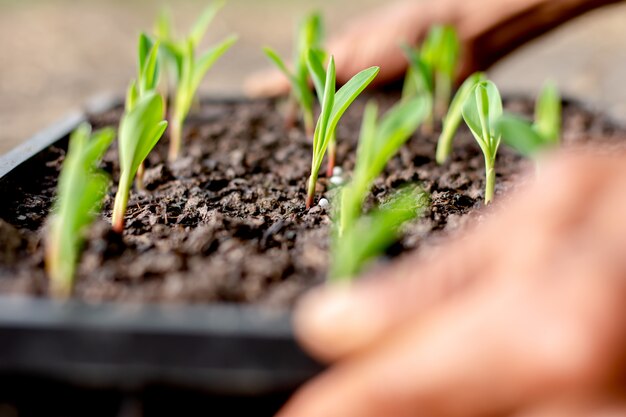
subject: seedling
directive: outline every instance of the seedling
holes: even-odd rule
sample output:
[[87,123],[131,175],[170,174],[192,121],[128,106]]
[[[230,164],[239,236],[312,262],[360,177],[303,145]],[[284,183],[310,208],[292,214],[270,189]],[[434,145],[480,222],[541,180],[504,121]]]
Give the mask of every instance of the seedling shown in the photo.
[[[312,49],[320,50],[323,40],[323,25],[321,15],[314,13],[305,18],[299,26],[298,30],[297,43],[295,46],[293,60],[293,71],[290,70],[284,60],[272,49],[268,47],[264,47],[264,52],[268,57],[289,80],[291,84],[291,102],[299,106],[306,134],[311,137],[314,131],[313,112],[314,97],[309,84],[309,71],[307,65],[307,61],[308,51]],[[294,116],[290,114],[287,118],[287,125],[292,125]]]
[[433,95],[435,105],[433,110],[437,116],[444,115],[447,111],[451,96],[452,89],[459,63],[460,49],[460,42],[456,31],[453,27],[437,25],[431,28],[420,49],[404,48],[409,62],[409,66],[403,90],[403,97],[407,98],[421,93],[425,93]]
[[[310,57],[307,62],[309,69],[311,73],[319,103],[322,103],[324,99],[324,88],[326,81],[326,73],[322,63],[325,59],[326,53],[321,50],[310,50]],[[336,132],[332,132],[329,140],[327,152],[328,158],[326,174],[327,178],[332,178],[334,169],[336,164]]]
[[[166,107],[168,104],[171,91],[176,82],[176,76],[177,70],[176,65],[170,57],[166,55],[163,48],[163,53],[159,54],[158,59],[162,74],[162,84],[160,89],[164,98]],[[174,42],[174,31],[170,9],[162,8],[154,24],[153,33],[156,39],[162,42]]]
[[[154,43],[148,36],[142,33],[139,38],[138,47],[138,70],[137,81],[132,83],[127,94],[127,100],[126,105],[129,110],[133,108],[138,99],[144,96],[149,92],[154,92],[158,84],[160,67],[158,59],[159,42]],[[136,182],[137,189],[143,189],[144,162],[142,161],[137,171]]]
[[322,66],[319,53],[313,50],[309,52],[308,63],[317,93],[321,100],[321,112],[314,132],[311,174],[309,178],[306,205],[307,209],[313,205],[316,185],[323,158],[332,139],[339,121],[349,106],[371,82],[379,72],[380,67],[372,67],[358,73],[336,92],[336,77],[334,57],[331,55],[326,72]]
[[393,242],[397,240],[402,226],[407,222],[417,217],[423,212],[423,208],[428,205],[428,196],[419,189],[408,189],[401,192],[399,196],[391,200],[368,215],[359,217],[352,226],[341,234],[335,232],[332,243],[332,257],[329,281],[333,283],[349,282],[361,272],[368,262],[380,256]]
[[[188,115],[198,89],[207,72],[222,55],[229,50],[237,40],[237,36],[231,36],[202,54],[196,58],[196,49],[204,36],[210,23],[223,5],[223,2],[216,2],[209,6],[200,17],[185,39],[181,41],[169,39],[162,39],[162,45],[164,54],[171,63],[170,67],[175,68],[175,96],[170,118],[170,147],[168,156],[170,161],[177,159],[182,145],[182,131],[184,123]],[[171,35],[172,30],[165,27],[160,30]]]
[[163,118],[164,105],[162,97],[154,91],[147,92],[135,102],[133,98],[136,91],[131,83],[128,95],[126,109],[121,121],[118,134],[119,140],[119,158],[121,170],[117,193],[115,199],[112,221],[114,231],[122,234],[124,227],[124,217],[126,212],[130,189],[139,166],[156,144],[163,134],[168,124]]
[[374,180],[381,174],[388,162],[401,148],[430,113],[432,106],[432,99],[428,96],[421,96],[398,104],[388,111],[379,123],[377,119],[378,110],[376,104],[370,102],[365,109],[354,171],[350,184],[342,190],[340,206],[338,233],[341,237],[345,231],[350,229],[361,215],[362,206]]
[[70,137],[69,148],[59,177],[57,197],[53,210],[46,239],[45,266],[50,279],[52,295],[61,298],[67,298],[72,290],[76,268],[82,249],[85,231],[92,223],[99,211],[109,183],[109,176],[98,168],[99,163],[115,136],[113,129],[105,129],[92,134],[89,124],[82,124]]
[[473,89],[463,107],[463,117],[465,121],[479,145],[484,155],[486,173],[485,196],[485,204],[487,204],[493,199],[495,183],[495,162],[496,156],[501,140],[501,136],[495,127],[497,121],[502,115],[502,102],[501,97],[497,88],[491,81],[481,81],[473,87]]
[[534,159],[545,151],[558,147],[560,142],[561,120],[561,98],[555,84],[546,84],[539,96],[535,108],[535,122],[533,123],[514,115],[504,114],[497,122],[496,129],[502,136],[504,143],[513,148],[523,155]]
[[486,80],[485,74],[481,72],[477,72],[467,78],[458,90],[451,103],[447,114],[443,120],[442,132],[438,141],[436,153],[436,160],[438,164],[444,164],[451,153],[454,137],[462,120],[463,107],[470,96],[476,84]]

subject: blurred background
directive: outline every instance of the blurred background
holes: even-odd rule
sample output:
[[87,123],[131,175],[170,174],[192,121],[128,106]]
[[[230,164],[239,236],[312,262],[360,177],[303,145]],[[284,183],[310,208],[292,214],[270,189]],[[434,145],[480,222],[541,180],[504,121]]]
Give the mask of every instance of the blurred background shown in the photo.
[[[153,22],[161,7],[166,5],[172,10],[178,28],[187,28],[206,4],[206,0],[178,0],[169,2],[142,0],[0,0],[0,154],[4,153],[60,117],[82,106],[89,98],[104,94],[122,94],[135,71],[135,39],[141,30],[151,31]],[[547,77],[556,80],[565,93],[593,104],[616,117],[626,120],[626,2],[589,14],[558,29],[521,49],[493,68],[490,74],[504,92],[524,92],[534,95]],[[204,91],[216,94],[238,94],[246,75],[258,69],[265,68],[269,65],[259,48],[269,44],[282,53],[289,53],[295,24],[304,13],[317,9],[324,13],[329,35],[336,33],[351,16],[384,4],[390,0],[230,0],[213,25],[206,40],[208,44],[230,33],[239,33],[240,41],[211,71],[203,86]]]

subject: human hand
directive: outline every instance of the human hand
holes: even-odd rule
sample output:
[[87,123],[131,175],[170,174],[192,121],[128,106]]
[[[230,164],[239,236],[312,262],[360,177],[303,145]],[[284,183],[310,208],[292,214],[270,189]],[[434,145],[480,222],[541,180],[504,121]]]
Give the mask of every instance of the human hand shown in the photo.
[[623,385],[626,348],[626,255],[626,218],[626,157],[569,156],[546,166],[538,182],[492,208],[486,219],[463,237],[435,250],[428,259],[406,259],[379,279],[361,281],[350,290],[327,287],[305,299],[296,312],[296,331],[303,345],[318,358],[334,363],[329,371],[302,388],[278,415],[282,417],[340,416],[345,417],[462,417],[515,415],[521,417],[626,415]]
[[[462,80],[476,70],[485,70],[495,62],[518,47],[557,26],[590,10],[620,0],[421,0],[404,0],[392,3],[354,20],[346,26],[344,31],[332,39],[326,49],[335,56],[338,83],[344,83],[360,70],[375,65],[382,68],[373,85],[382,85],[400,79],[404,74],[408,64],[400,47],[401,43],[417,44],[424,36],[433,24],[447,24],[456,27],[462,46],[462,52],[459,65],[458,79]],[[278,70],[270,70],[251,76],[245,83],[245,90],[251,97],[278,96],[287,93],[291,89],[288,81]]]
[[[402,43],[414,44],[423,37],[434,22],[440,8],[437,1],[421,2],[413,0],[404,0],[375,10],[348,23],[343,32],[330,40],[326,48],[329,53],[335,56],[337,82],[341,84],[363,69],[374,65],[382,67],[380,72],[373,84],[383,84],[401,77],[406,70],[407,62],[400,47]],[[272,69],[252,75],[246,82],[245,89],[250,96],[277,96],[287,93],[290,88],[289,82],[283,74],[276,70]]]

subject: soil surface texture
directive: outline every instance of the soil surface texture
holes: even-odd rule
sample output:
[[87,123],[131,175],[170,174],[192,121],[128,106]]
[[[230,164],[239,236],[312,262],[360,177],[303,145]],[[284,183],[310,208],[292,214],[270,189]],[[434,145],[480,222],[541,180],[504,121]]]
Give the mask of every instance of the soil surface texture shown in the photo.
[[[168,143],[167,134],[149,157],[145,179],[146,191],[131,192],[123,237],[110,231],[110,219],[119,168],[115,143],[106,156],[102,167],[114,176],[101,219],[91,228],[78,270],[75,297],[92,302],[108,301],[205,303],[218,301],[290,306],[304,291],[324,281],[329,262],[328,252],[334,187],[322,172],[316,198],[327,197],[332,205],[304,209],[306,180],[309,174],[312,143],[298,128],[285,129],[282,103],[273,101],[235,101],[203,102],[186,124],[184,149],[181,158],[172,164],[165,162]],[[375,183],[366,208],[383,201],[404,184],[420,184],[430,195],[431,203],[422,217],[405,227],[403,237],[389,249],[382,263],[408,252],[439,244],[445,237],[483,216],[484,163],[482,154],[468,130],[462,127],[456,137],[452,158],[442,167],[434,162],[437,133],[418,132],[389,163],[384,174]],[[58,173],[64,158],[66,142],[62,140],[0,181],[4,197],[0,213],[0,292],[47,296],[48,285],[43,262],[45,220],[53,200]],[[626,148],[626,130],[620,129],[604,117],[573,103],[564,103],[564,145],[592,143],[609,149]],[[365,98],[355,102],[338,127],[338,162],[347,181],[352,170]],[[529,163],[502,145],[497,162],[496,199],[503,197],[532,171]],[[95,127],[117,126],[121,107],[90,117]],[[509,110],[531,115],[533,102],[522,98],[508,98],[505,104]],[[396,96],[384,94],[375,96],[383,110],[391,106]]]

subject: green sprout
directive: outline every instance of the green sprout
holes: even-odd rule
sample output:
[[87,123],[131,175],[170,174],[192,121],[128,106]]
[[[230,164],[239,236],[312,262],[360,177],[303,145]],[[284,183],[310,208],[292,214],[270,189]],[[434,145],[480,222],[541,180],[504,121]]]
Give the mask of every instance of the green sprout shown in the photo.
[[[298,28],[297,44],[295,46],[293,61],[293,71],[289,70],[284,60],[271,48],[265,46],[264,51],[267,56],[288,79],[291,85],[291,102],[300,107],[300,110],[306,134],[312,137],[314,130],[313,107],[314,101],[314,97],[309,84],[309,72],[307,64],[308,51],[312,49],[320,50],[323,40],[323,25],[321,16],[317,12],[306,17],[300,24]],[[287,119],[287,125],[293,125],[293,115],[289,115]]]
[[502,101],[498,90],[494,83],[490,81],[482,81],[475,85],[463,107],[463,117],[466,123],[479,145],[484,155],[486,173],[485,196],[485,204],[488,204],[493,199],[495,184],[495,164],[496,156],[501,140],[501,135],[496,129],[496,123],[502,115]]
[[451,96],[452,89],[458,68],[460,53],[460,42],[456,31],[452,26],[436,25],[431,28],[420,49],[404,48],[409,62],[409,66],[403,90],[403,98],[411,97],[417,94],[426,93],[432,95],[435,103],[433,110],[436,115],[444,115],[447,111]]
[[538,98],[535,109],[535,122],[532,123],[513,115],[505,114],[498,120],[496,127],[502,136],[504,143],[513,148],[523,155],[533,159],[548,150],[558,147],[560,143],[561,121],[561,98],[557,88],[554,84],[548,83],[542,90]]
[[161,17],[158,32],[170,38],[161,39],[164,55],[170,64],[167,68],[174,68],[175,88],[175,95],[170,117],[170,147],[168,157],[171,162],[178,158],[182,144],[182,130],[186,119],[191,109],[197,91],[207,72],[222,55],[228,51],[237,40],[237,36],[231,36],[209,49],[198,57],[196,57],[196,49],[203,38],[211,22],[217,13],[223,7],[224,1],[212,3],[201,15],[185,39],[181,41],[172,39],[171,25],[167,19]]
[[313,142],[313,153],[310,178],[309,176],[306,204],[308,210],[313,204],[316,186],[320,168],[329,144],[334,136],[340,119],[351,104],[372,81],[380,71],[380,67],[372,67],[360,72],[350,79],[346,84],[336,91],[336,77],[334,56],[330,58],[326,72],[323,68],[320,55],[317,51],[311,50],[308,57],[308,62],[315,87],[321,103],[321,112],[316,125]]
[[113,129],[105,129],[92,134],[89,124],[83,124],[73,132],[70,138],[68,151],[59,177],[57,197],[50,220],[49,229],[46,239],[45,263],[47,273],[51,281],[51,293],[57,297],[67,298],[72,291],[76,269],[84,241],[85,230],[91,225],[99,211],[109,183],[109,176],[98,168],[99,163],[115,136]]
[[[129,110],[133,108],[138,99],[150,92],[154,92],[158,84],[160,67],[158,59],[159,42],[154,42],[146,35],[142,33],[139,38],[138,47],[138,68],[137,81],[131,84],[127,93],[127,98],[126,105]],[[138,168],[135,182],[138,189],[143,189],[144,164],[143,160]]]
[[467,78],[458,90],[451,103],[447,114],[443,120],[442,132],[438,141],[436,153],[436,160],[438,164],[444,164],[451,153],[454,137],[462,120],[463,107],[470,96],[476,84],[486,80],[486,75],[480,71]]
[[[163,75],[161,79],[163,83],[161,87],[162,94],[164,98],[166,106],[168,105],[171,90],[175,84],[175,75],[177,72],[176,63],[164,52],[159,54],[158,58],[159,62],[159,66]],[[153,33],[155,38],[161,42],[166,41],[171,43],[174,38],[174,32],[172,19],[170,9],[162,8],[154,24]]]
[[354,172],[351,182],[340,191],[340,204],[335,223],[332,246],[333,260],[330,273],[330,281],[341,282],[350,280],[360,272],[368,261],[376,257],[397,239],[400,228],[406,222],[416,217],[428,200],[424,192],[415,188],[403,190],[400,195],[369,215],[362,216],[362,207],[374,180],[381,174],[388,162],[408,140],[412,134],[431,112],[432,100],[430,96],[424,95],[396,105],[378,122],[378,109],[375,103],[371,102],[367,105],[364,114]]
[[[325,59],[326,55],[325,51],[312,49],[309,52],[310,56],[307,62],[307,64],[311,73],[319,103],[322,103],[324,99],[324,91],[326,80],[326,73],[322,63]],[[326,175],[329,178],[333,176],[333,172],[336,162],[336,132],[333,131],[328,142],[327,154],[328,156]]]
[[[118,137],[119,145],[119,157],[121,173],[114,205],[112,220],[114,232],[122,233],[124,228],[124,221],[130,190],[134,179],[140,167],[145,159],[164,133],[168,123],[164,119],[164,99],[154,89],[158,81],[158,72],[157,55],[159,46],[158,42],[151,46],[147,54],[140,53],[140,61],[141,75],[138,82],[132,80],[127,93],[125,111],[120,122]],[[142,55],[145,59],[141,59]]]
[[419,216],[428,203],[428,197],[420,188],[409,188],[400,192],[398,196],[392,199],[385,204],[368,215],[360,216],[349,229],[340,234],[335,231],[332,242],[332,259],[329,277],[329,281],[333,283],[344,283],[349,282],[361,272],[368,262],[378,257],[392,244],[398,239],[402,226],[407,222]]
[[342,191],[340,204],[338,233],[340,236],[354,224],[361,215],[362,207],[366,197],[374,181],[383,171],[388,162],[401,148],[430,113],[432,105],[432,99],[428,96],[421,96],[396,105],[386,113],[380,122],[377,121],[378,110],[376,104],[369,102],[365,109],[354,171],[351,181]]

